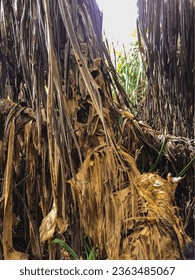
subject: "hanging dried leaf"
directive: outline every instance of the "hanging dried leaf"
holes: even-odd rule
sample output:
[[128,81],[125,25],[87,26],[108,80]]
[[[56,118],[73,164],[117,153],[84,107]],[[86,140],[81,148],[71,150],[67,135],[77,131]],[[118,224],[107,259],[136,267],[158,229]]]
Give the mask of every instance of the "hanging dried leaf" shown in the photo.
[[48,214],[42,221],[39,231],[40,231],[40,239],[41,243],[45,242],[47,240],[51,239],[53,236],[56,225],[57,213],[57,208],[55,203],[54,202],[51,210]]
[[[57,246],[51,242],[53,237],[57,236],[68,243],[78,256],[84,259],[83,245],[86,238],[98,249],[100,259],[119,259],[123,257],[130,259],[150,259],[157,258],[164,259],[182,257],[182,245],[189,240],[186,235],[173,199],[176,185],[154,174],[146,174],[140,175],[133,156],[137,154],[137,163],[144,166],[154,163],[163,139],[167,139],[162,153],[176,170],[176,161],[181,153],[190,162],[194,149],[193,144],[186,138],[181,139],[152,130],[148,125],[138,122],[131,112],[128,96],[121,86],[107,50],[102,40],[102,16],[95,1],[82,0],[68,1],[28,1],[0,0],[1,11],[0,20],[0,60],[1,66],[0,95],[0,128],[0,215],[3,251],[2,258],[27,258],[25,254],[29,254],[29,259],[55,259],[63,257]],[[168,29],[166,46],[173,48],[172,31]],[[144,41],[147,45],[156,39],[145,36]],[[150,26],[157,35],[158,27],[155,17],[155,26]],[[13,221],[14,216],[19,218],[19,224]],[[171,52],[167,54],[171,60]],[[149,66],[153,67],[152,59]],[[153,11],[152,4],[149,9]],[[171,16],[168,21],[172,22]]]

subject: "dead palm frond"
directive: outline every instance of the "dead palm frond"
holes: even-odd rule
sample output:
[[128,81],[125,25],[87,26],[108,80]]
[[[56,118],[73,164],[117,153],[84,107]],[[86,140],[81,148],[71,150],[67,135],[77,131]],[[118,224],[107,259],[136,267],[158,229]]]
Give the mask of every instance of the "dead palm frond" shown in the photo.
[[138,0],[138,15],[137,26],[140,49],[143,59],[147,66],[146,72],[148,84],[148,90],[147,97],[144,103],[145,110],[140,111],[140,117],[146,121],[155,128],[167,133],[192,139],[194,135],[193,121],[194,117],[194,14],[195,8],[194,1],[188,0],[183,1],[171,0],[156,1],[148,0],[146,1]]
[[[117,259],[125,254],[129,258],[142,258],[143,254],[129,252],[123,242],[126,238],[136,240],[135,236],[144,235],[137,223],[140,217],[144,220],[145,226],[150,227],[147,220],[154,219],[157,226],[151,229],[169,240],[170,236],[176,240],[173,256],[177,258],[182,247],[188,240],[177,212],[174,207],[174,199],[168,199],[169,192],[164,189],[167,205],[161,205],[159,209],[147,212],[147,205],[155,209],[153,196],[145,193],[142,189],[142,177],[130,152],[134,153],[138,137],[144,138],[144,133],[150,135],[149,130],[145,133],[143,128],[136,121],[131,128],[130,143],[123,138],[128,132],[128,121],[120,123],[124,115],[130,117],[130,125],[134,117],[123,108],[130,109],[127,95],[120,84],[105,45],[101,41],[101,24],[102,16],[95,2],[86,0],[80,1],[9,1],[0,0],[1,9],[0,24],[0,34],[3,43],[0,48],[2,70],[0,112],[0,201],[1,259],[25,259],[29,258],[48,259],[63,258],[51,239],[56,237],[62,239],[77,255],[82,257],[84,239],[88,238],[98,249],[101,258]],[[152,251],[144,251],[144,258],[154,258]],[[158,241],[152,233],[153,251],[158,245]],[[160,247],[156,257],[168,258],[171,256],[163,256]],[[168,234],[161,229],[162,223],[170,229]],[[136,250],[141,250],[147,245],[143,243]],[[173,222],[174,228],[170,228],[169,220]],[[164,218],[158,225],[159,215]],[[163,181],[163,186],[171,183],[168,181]],[[158,140],[151,136],[154,142],[159,144]],[[112,88],[118,91],[117,95],[112,92]],[[148,193],[151,185],[147,182]],[[152,188],[153,182],[148,174]]]

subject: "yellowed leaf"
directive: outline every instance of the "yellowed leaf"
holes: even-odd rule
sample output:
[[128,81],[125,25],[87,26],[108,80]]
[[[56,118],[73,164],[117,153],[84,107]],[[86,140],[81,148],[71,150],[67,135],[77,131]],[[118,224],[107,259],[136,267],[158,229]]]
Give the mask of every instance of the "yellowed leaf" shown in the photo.
[[43,219],[39,230],[40,234],[40,239],[41,243],[46,242],[44,241],[48,240],[53,237],[53,234],[56,226],[57,212],[57,207],[55,202],[54,202],[51,210],[45,218]]
[[63,218],[57,218],[57,221],[56,222],[59,230],[58,231],[59,235],[60,234],[64,233],[67,229],[68,225],[68,221],[66,220],[61,219]]
[[28,260],[28,254],[21,252],[17,251],[13,249],[13,250],[12,252],[8,254],[7,260]]

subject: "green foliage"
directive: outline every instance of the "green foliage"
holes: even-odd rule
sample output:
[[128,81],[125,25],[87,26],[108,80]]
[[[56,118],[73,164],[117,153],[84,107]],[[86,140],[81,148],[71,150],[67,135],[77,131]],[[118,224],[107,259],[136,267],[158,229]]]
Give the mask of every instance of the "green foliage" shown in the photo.
[[177,177],[180,177],[185,175],[188,170],[194,162],[195,158],[192,158],[188,164],[177,174]]
[[95,260],[97,257],[97,253],[94,247],[92,249],[86,241],[85,242],[85,247],[84,245],[86,257],[87,260]]
[[[64,241],[57,238],[52,241],[52,242],[58,244],[67,250],[70,255],[76,260],[82,259],[82,258],[78,256],[76,252]],[[84,247],[86,258],[86,260],[95,260],[97,256],[97,253],[94,247],[92,249],[90,246],[85,240],[84,243]]]
[[163,154],[166,143],[166,138],[165,135],[162,141],[161,147],[157,158],[154,164],[150,169],[149,172],[154,172]]
[[117,71],[119,79],[122,85],[125,90],[129,95],[129,97],[131,104],[135,110],[134,114],[137,110],[137,107],[141,99],[145,96],[146,88],[146,79],[144,67],[143,62],[140,55],[139,49],[138,42],[134,43],[132,43],[128,52],[124,48],[122,52],[119,52],[114,49],[114,55],[115,67]]
[[55,239],[51,242],[58,244],[67,250],[70,255],[76,260],[79,260],[80,258],[76,253],[65,241],[59,239]]

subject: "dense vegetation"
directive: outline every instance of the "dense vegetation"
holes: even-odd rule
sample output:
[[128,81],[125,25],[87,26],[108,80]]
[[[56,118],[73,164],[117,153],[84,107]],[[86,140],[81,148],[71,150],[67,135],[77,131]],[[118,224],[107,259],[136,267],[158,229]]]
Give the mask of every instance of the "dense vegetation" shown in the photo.
[[123,51],[117,51],[114,47],[114,62],[116,70],[118,74],[119,80],[129,97],[129,101],[131,105],[133,113],[137,115],[139,108],[144,101],[146,94],[147,85],[146,84],[145,66],[139,51],[138,41],[130,44],[129,49],[124,47]]
[[[194,200],[193,179],[194,144],[189,126],[184,130],[177,113],[179,109],[183,119],[192,123],[192,94],[193,86],[190,81],[185,86],[186,92],[176,92],[186,76],[186,65],[179,64],[181,56],[190,65],[193,53],[190,49],[194,26],[190,15],[189,22],[182,20],[186,16],[183,10],[191,15],[194,11],[194,6],[190,0],[182,1],[138,1],[139,15],[138,19],[139,51],[136,45],[130,55],[119,56],[118,74],[113,64],[106,46],[102,41],[102,17],[95,0],[49,1],[0,0],[1,11],[0,24],[0,70],[0,246],[0,259],[179,259],[183,259],[185,246],[193,235],[192,229]],[[158,46],[157,33],[162,25],[162,34],[173,34],[177,40],[167,48],[166,40],[159,40],[163,45]],[[174,130],[170,123],[169,113],[171,109],[175,113],[174,121],[180,129]],[[180,52],[177,43],[181,42],[190,52]],[[166,17],[157,19],[154,12],[155,8]],[[172,91],[163,89],[167,78]],[[176,21],[183,24],[181,29],[174,25]],[[175,74],[178,70],[176,65],[180,65],[179,79]],[[169,20],[170,13],[175,16],[177,20]],[[167,71],[161,72],[164,61]],[[193,79],[189,67],[188,79]],[[139,65],[144,65],[146,72],[142,71]],[[158,116],[164,120],[159,126]],[[159,52],[164,46],[167,51]]]

